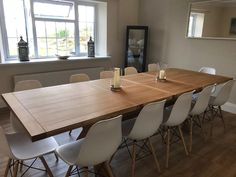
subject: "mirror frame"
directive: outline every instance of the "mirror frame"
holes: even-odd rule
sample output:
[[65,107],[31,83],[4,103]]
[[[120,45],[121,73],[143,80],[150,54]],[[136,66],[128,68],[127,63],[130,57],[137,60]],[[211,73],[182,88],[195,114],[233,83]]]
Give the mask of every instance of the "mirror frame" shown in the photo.
[[143,56],[142,71],[140,72],[145,72],[146,64],[146,59],[147,49],[148,33],[148,26],[127,26],[126,35],[126,41],[125,56],[125,64],[124,62],[125,66],[123,67],[128,67],[128,54],[129,42],[129,38],[130,30],[144,30],[144,41]]
[[[189,2],[188,10],[187,21],[187,22],[185,37],[187,39],[203,40],[227,40],[234,41],[236,40],[236,36],[235,38],[231,38],[217,37],[189,37],[188,34],[189,25],[190,17],[189,19],[191,12],[191,8],[193,4],[203,4],[211,2],[213,3],[214,2],[224,2],[220,0],[205,0],[207,1],[203,1]],[[235,2],[236,4],[236,1]]]

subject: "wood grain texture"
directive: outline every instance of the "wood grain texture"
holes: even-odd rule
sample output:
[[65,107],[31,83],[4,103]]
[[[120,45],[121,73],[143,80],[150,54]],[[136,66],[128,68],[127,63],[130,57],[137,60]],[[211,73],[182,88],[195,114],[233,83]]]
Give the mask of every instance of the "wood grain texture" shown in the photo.
[[80,127],[85,127],[93,124],[98,121],[122,114],[128,113],[139,109],[143,106],[148,103],[165,99],[171,99],[175,96],[191,90],[200,89],[208,85],[225,82],[231,79],[226,77],[209,75],[207,74],[184,70],[178,69],[167,69],[167,81],[165,82],[156,81],[156,73],[141,73],[122,77],[122,90],[119,92],[111,92],[110,87],[111,79],[103,79],[92,81],[77,83],[42,88],[18,92],[3,94],[3,98],[11,109],[16,115],[24,126],[31,137],[33,141],[58,134],[66,131]]

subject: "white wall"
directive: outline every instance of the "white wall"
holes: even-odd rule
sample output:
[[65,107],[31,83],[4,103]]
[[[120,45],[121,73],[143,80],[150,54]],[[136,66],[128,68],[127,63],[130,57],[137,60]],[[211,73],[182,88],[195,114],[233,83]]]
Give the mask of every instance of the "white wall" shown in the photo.
[[[226,75],[227,76],[236,77],[236,41],[222,40],[208,40],[190,39],[186,39],[185,37],[187,26],[188,0],[140,0],[140,23],[144,24],[149,25],[150,29],[150,46],[148,51],[150,61],[153,58],[160,59],[164,58],[168,62],[171,67],[177,67],[195,70],[198,70],[202,66],[208,66],[215,67],[218,74]],[[236,103],[236,87],[235,86],[229,102]]]

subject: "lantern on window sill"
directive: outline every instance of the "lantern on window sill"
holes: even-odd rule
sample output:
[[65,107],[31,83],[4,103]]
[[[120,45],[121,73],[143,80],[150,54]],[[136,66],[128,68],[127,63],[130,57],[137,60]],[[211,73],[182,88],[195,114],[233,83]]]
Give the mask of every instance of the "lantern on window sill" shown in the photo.
[[20,36],[20,41],[18,43],[18,56],[21,62],[22,61],[29,61],[29,54],[28,43],[23,40],[22,36]]
[[90,39],[87,44],[88,46],[88,57],[95,57],[95,49],[94,40],[93,42],[92,37],[90,37]]

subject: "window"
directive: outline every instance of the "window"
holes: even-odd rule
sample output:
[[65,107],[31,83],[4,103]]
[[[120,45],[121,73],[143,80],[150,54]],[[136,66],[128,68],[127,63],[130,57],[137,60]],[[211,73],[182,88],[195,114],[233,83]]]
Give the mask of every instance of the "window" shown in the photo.
[[189,22],[188,37],[202,37],[203,30],[204,20],[205,15],[206,14],[202,13],[191,12]]
[[[96,16],[99,12],[100,3],[90,2],[82,2],[75,0],[3,0],[2,5],[0,3],[0,7],[3,11],[5,19],[1,19],[1,23],[3,27],[2,34],[5,57],[14,59],[17,55],[17,45],[21,35],[29,43],[30,55],[31,58],[40,58],[55,57],[55,54],[62,55],[67,55],[69,54],[77,56],[83,56],[87,55],[87,42],[91,36],[96,42],[96,38],[100,33],[97,32],[101,25],[96,24],[98,20]],[[103,18],[107,18],[104,15]]]

